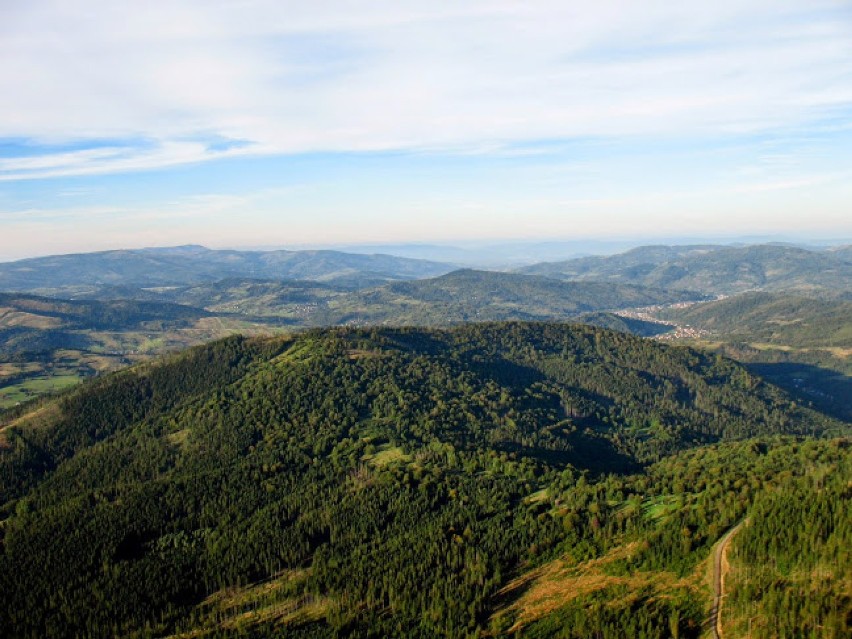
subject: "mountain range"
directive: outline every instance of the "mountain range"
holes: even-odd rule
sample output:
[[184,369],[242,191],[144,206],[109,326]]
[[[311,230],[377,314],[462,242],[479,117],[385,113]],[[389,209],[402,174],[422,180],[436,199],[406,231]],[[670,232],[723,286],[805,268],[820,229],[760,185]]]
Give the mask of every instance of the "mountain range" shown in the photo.
[[434,262],[383,255],[365,255],[328,251],[248,251],[214,250],[191,245],[178,247],[112,251],[33,258],[0,264],[0,290],[41,293],[72,292],[85,294],[104,286],[166,287],[209,282],[233,277],[264,279],[309,279],[334,282],[351,286],[373,285],[390,280],[430,277],[452,271],[451,266]]
[[782,245],[760,245],[741,247],[722,247],[697,245],[680,247],[660,246],[640,247],[615,256],[592,257],[540,264],[522,268],[519,272],[569,280],[587,280],[608,281],[682,290],[691,290],[714,295],[728,295],[754,290],[779,291],[793,291],[804,294],[849,295],[852,290],[852,263],[847,249],[827,250],[812,250]]
[[0,404],[0,623],[3,636],[257,637],[570,638],[703,638],[718,617],[724,636],[849,636],[852,537],[849,314],[848,246],[818,251],[775,245],[744,247],[643,247],[620,255],[541,264],[516,273],[456,268],[448,264],[334,252],[242,252],[183,247],[44,258],[0,265]]

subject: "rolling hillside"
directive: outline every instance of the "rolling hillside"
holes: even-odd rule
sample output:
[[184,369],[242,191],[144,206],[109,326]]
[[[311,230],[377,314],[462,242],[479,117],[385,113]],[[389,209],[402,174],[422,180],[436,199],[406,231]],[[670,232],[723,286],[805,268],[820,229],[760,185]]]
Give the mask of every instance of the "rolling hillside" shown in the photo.
[[319,313],[312,323],[322,325],[354,323],[360,325],[380,324],[441,326],[469,321],[532,320],[564,320],[588,312],[701,299],[700,294],[605,282],[563,282],[549,278],[517,274],[464,269],[436,278],[406,282],[397,282],[373,289],[353,292],[330,300],[324,313]]
[[161,302],[70,300],[62,300],[29,295],[0,293],[0,357],[13,357],[21,355],[42,353],[58,349],[82,348],[91,343],[90,336],[93,331],[113,331],[118,332],[131,330],[157,332],[192,326],[196,321],[209,315],[206,311],[181,305]]
[[852,302],[836,300],[808,298],[789,294],[747,293],[726,299],[693,305],[686,308],[670,308],[657,311],[656,316],[675,323],[692,325],[704,331],[704,337],[693,344],[711,348],[748,366],[751,371],[784,388],[799,401],[816,407],[846,421],[852,421],[852,328]]
[[127,300],[98,301],[94,300],[68,300],[10,293],[0,293],[0,326],[7,328],[18,326],[36,328],[61,327],[71,329],[107,329],[114,330],[141,326],[151,322],[176,323],[194,320],[207,315],[205,311],[189,306],[165,302],[150,302]]
[[749,293],[741,295],[682,308],[672,308],[659,312],[659,316],[700,327],[716,337],[753,342],[762,342],[803,348],[820,347],[852,348],[852,302],[824,300],[790,295],[759,293]]
[[349,286],[308,280],[266,280],[239,278],[230,278],[213,282],[183,286],[151,288],[117,287],[100,288],[94,295],[97,299],[131,299],[165,301],[204,309],[212,313],[263,318],[275,318],[296,323],[308,316],[317,305],[324,305],[330,300],[350,293]]
[[202,309],[161,301],[110,300],[66,300],[14,293],[0,293],[0,411],[39,396],[66,388],[84,379],[148,359],[155,355],[231,334],[236,330],[247,332],[269,332],[268,328],[228,317],[218,317]]
[[[185,286],[152,287],[110,286],[99,289],[94,300],[66,300],[19,294],[0,294],[0,410],[87,377],[166,352],[238,332],[253,334],[344,324],[369,325],[449,325],[471,320],[535,319],[564,321],[584,312],[693,299],[695,295],[610,283],[568,283],[540,277],[466,270],[431,279],[394,283],[358,291],[335,285],[315,281],[231,279]],[[653,334],[658,327],[601,316],[589,321],[640,334]]]
[[153,288],[113,287],[101,289],[97,294],[98,299],[107,300],[122,297],[202,308],[209,313],[257,319],[278,320],[290,326],[313,327],[353,323],[361,325],[448,325],[468,321],[530,320],[565,320],[584,313],[703,299],[700,294],[607,282],[565,282],[548,278],[510,273],[462,269],[434,278],[392,283],[353,291],[335,284],[303,280],[275,280],[229,279],[197,285]]
[[[578,637],[595,625],[600,636],[698,637],[710,601],[702,567],[718,537],[747,512],[754,498],[787,476],[827,472],[849,453],[845,443],[775,438],[778,434],[843,432],[841,424],[790,403],[788,396],[728,360],[587,326],[513,323],[470,325],[447,331],[416,329],[326,329],[287,338],[252,340],[234,337],[95,381],[25,414],[7,416],[0,432],[0,589],[4,594],[0,623],[8,636],[126,635],[330,637],[334,636],[451,637],[512,634],[521,626],[535,637],[565,636],[557,628],[572,628]],[[548,579],[586,579],[542,607]],[[842,608],[814,618],[834,623],[846,613]]]

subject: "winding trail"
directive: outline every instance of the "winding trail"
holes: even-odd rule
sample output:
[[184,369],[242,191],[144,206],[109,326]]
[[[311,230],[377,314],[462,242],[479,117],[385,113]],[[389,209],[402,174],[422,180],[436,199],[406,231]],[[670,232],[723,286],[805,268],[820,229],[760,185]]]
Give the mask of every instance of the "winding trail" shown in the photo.
[[727,550],[729,543],[733,537],[741,528],[745,521],[742,521],[727,531],[718,544],[714,554],[714,574],[713,578],[714,590],[714,599],[713,606],[711,610],[710,620],[713,630],[714,639],[723,639],[721,619],[721,612],[722,602],[724,595],[724,576],[722,570],[723,559]]

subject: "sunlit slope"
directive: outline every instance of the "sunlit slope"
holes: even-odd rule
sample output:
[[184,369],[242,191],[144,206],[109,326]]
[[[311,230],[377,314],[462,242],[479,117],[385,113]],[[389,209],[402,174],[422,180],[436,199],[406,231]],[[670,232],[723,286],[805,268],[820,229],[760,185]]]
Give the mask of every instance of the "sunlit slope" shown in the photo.
[[[3,428],[0,467],[3,521],[0,584],[5,597],[0,620],[11,636],[201,633],[253,632],[294,636],[460,636],[487,629],[513,573],[568,553],[586,562],[639,538],[659,535],[629,566],[684,574],[749,500],[730,502],[728,482],[692,521],[694,541],[673,555],[664,550],[683,527],[670,516],[692,502],[686,492],[699,489],[696,477],[645,482],[642,464],[705,443],[777,434],[841,430],[840,424],[794,405],[784,394],[730,361],[588,326],[503,323],[467,326],[447,331],[417,329],[319,330],[284,339],[231,338],[90,383],[36,412],[21,415]],[[704,601],[686,599],[674,609],[685,631],[694,627]],[[636,473],[628,486],[598,484],[598,472]],[[721,516],[722,497],[735,508]]]

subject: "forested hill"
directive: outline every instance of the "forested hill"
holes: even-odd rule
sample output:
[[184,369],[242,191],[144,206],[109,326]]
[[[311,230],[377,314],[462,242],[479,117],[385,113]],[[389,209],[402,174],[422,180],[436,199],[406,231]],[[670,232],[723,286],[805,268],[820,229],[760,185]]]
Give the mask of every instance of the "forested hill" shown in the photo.
[[666,309],[658,313],[659,317],[675,320],[705,329],[715,336],[754,342],[759,341],[797,347],[827,347],[852,348],[852,302],[815,299],[786,294],[747,293],[741,295],[687,307]]
[[579,259],[539,264],[523,268],[520,272],[572,280],[590,280],[611,281],[657,287],[699,291],[706,294],[732,294],[752,290],[814,292],[833,295],[852,290],[852,264],[845,250],[822,251],[779,245],[755,245],[743,247],[686,247],[678,253],[670,247],[641,247],[620,255]]
[[151,322],[180,323],[209,315],[205,310],[167,302],[120,300],[103,301],[91,300],[67,300],[11,293],[0,293],[0,328],[24,327],[29,328],[72,328],[116,330],[142,326]]
[[391,280],[430,277],[451,271],[452,267],[434,262],[383,255],[363,255],[324,250],[286,251],[252,251],[212,250],[197,246],[110,251],[35,258],[0,264],[0,290],[56,294],[60,296],[96,290],[105,286],[125,286],[148,287],[178,286],[233,278],[337,280],[351,284],[369,285]]
[[91,348],[93,334],[111,335],[124,331],[144,331],[151,334],[191,327],[197,320],[210,316],[206,310],[165,302],[150,302],[126,300],[97,301],[93,300],[63,300],[23,294],[0,293],[0,360],[25,360],[32,358],[39,360],[54,356],[58,349]]
[[537,263],[517,269],[521,272],[535,274],[563,276],[573,279],[589,278],[594,279],[603,279],[624,272],[642,272],[649,268],[677,260],[706,254],[726,247],[720,245],[706,244],[708,245],[650,245],[637,247],[612,255],[593,255],[558,261]]
[[[681,520],[643,516],[642,500],[658,498],[640,479],[589,484],[602,472],[641,472],[644,464],[701,444],[780,434],[840,431],[843,425],[794,404],[786,395],[729,360],[588,326],[493,322],[440,331],[420,329],[324,329],[285,338],[256,340],[234,337],[94,381],[28,413],[6,416],[0,447],[0,625],[9,636],[162,635],[172,632],[281,634],[305,637],[341,636],[460,637],[483,631],[501,605],[496,595],[513,571],[567,551],[577,559],[591,559],[637,536],[656,535],[659,540],[634,557],[638,567],[690,572],[722,530],[747,508],[751,487],[729,480],[737,498],[716,492],[696,500]],[[661,604],[650,592],[635,595],[652,607],[630,611],[603,636],[632,636],[631,622],[694,636],[703,614],[699,591]],[[654,484],[699,490],[699,470]],[[759,476],[765,481],[796,455],[779,455]],[[766,446],[741,453],[759,457]]]
[[398,325],[443,326],[469,321],[540,320],[565,320],[586,312],[705,299],[698,293],[607,282],[565,282],[544,277],[467,269],[463,269],[435,278],[390,283],[380,287],[350,293],[331,299],[306,320],[313,325],[353,324],[364,325],[381,324]]
[[[0,293],[0,411],[88,376],[239,331],[257,334],[289,329],[338,325],[412,325],[445,326],[469,320],[545,320],[570,321],[582,312],[700,299],[698,294],[611,283],[575,283],[518,274],[461,270],[435,278],[379,285],[362,274],[341,284],[340,277],[333,283],[304,280],[265,280],[233,278],[183,286],[103,286],[79,293],[82,299],[69,300],[19,293]],[[657,333],[662,325],[648,325],[600,316],[590,321],[647,335]]]
[[544,277],[498,272],[463,269],[433,278],[396,282],[354,290],[335,284],[303,280],[270,280],[230,279],[188,286],[159,288],[107,287],[96,292],[96,298],[106,301],[121,297],[150,301],[160,301],[202,308],[212,313],[281,320],[291,325],[319,327],[342,324],[367,324],[444,326],[468,321],[541,320],[565,320],[587,312],[702,300],[707,298],[698,293],[607,282],[566,282]]

